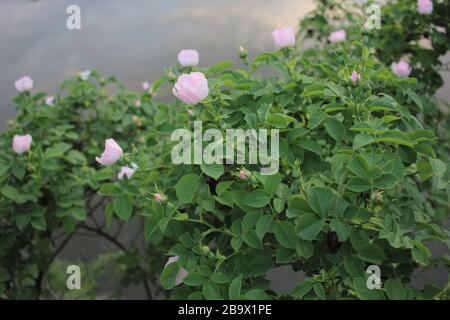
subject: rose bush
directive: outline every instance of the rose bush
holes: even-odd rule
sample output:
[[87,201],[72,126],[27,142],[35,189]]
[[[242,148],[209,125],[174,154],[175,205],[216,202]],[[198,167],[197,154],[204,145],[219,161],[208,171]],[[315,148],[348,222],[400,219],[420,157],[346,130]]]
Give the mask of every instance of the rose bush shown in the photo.
[[[272,34],[276,51],[259,54],[250,61],[246,49],[238,51],[245,67],[237,67],[225,60],[207,68],[198,68],[198,52],[189,50],[180,52],[178,64],[152,85],[143,83],[143,93],[130,92],[114,79],[103,79],[95,72],[86,71],[62,84],[63,92],[52,99],[44,93],[32,94],[33,79],[24,77],[16,83],[18,115],[0,139],[0,262],[0,296],[9,298],[50,297],[55,290],[64,291],[65,282],[60,279],[63,268],[55,258],[74,234],[83,231],[97,234],[114,244],[120,252],[101,257],[93,272],[97,277],[99,266],[113,263],[123,286],[142,283],[149,297],[165,296],[178,299],[447,299],[449,288],[430,284],[419,290],[410,284],[415,270],[449,264],[447,256],[435,257],[427,246],[430,240],[449,246],[449,232],[445,227],[449,206],[449,122],[432,94],[442,83],[436,75],[441,63],[439,59],[449,45],[448,34],[437,30],[437,25],[448,29],[448,6],[438,0],[431,13],[422,14],[412,1],[394,1],[382,7],[382,31],[366,32],[361,30],[365,17],[354,2],[321,0],[317,9],[301,22],[299,38],[295,39],[291,28],[279,29]],[[183,128],[193,131],[194,121],[202,121],[204,129],[278,129],[280,134],[280,170],[275,175],[261,175],[259,165],[202,164],[174,165],[170,154],[175,144],[170,138],[175,129]],[[306,276],[290,293],[274,292],[265,276],[270,269],[287,264]],[[145,245],[125,245],[109,233],[109,225],[136,219],[144,229]],[[382,289],[368,290],[366,268],[377,264],[381,269]],[[426,32],[431,32],[434,51],[426,55],[411,42],[422,38]],[[168,102],[158,101],[156,94],[161,87],[171,90],[176,98]],[[95,297],[95,284],[90,284],[80,297]],[[304,49],[304,38],[316,39],[311,49]],[[410,64],[395,71],[406,54]],[[106,86],[115,85],[115,94],[106,93]],[[105,216],[104,224],[97,221],[98,214]]]

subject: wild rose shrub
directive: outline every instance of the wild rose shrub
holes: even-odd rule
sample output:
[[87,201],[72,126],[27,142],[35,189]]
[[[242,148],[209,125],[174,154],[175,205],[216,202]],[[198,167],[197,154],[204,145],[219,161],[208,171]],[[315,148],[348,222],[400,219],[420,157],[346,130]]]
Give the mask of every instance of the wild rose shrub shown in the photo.
[[[410,284],[412,272],[419,266],[431,266],[437,262],[425,244],[427,240],[448,241],[448,231],[441,226],[447,217],[446,211],[437,213],[422,191],[425,181],[433,180],[430,190],[446,188],[448,181],[447,165],[436,157],[433,147],[436,138],[433,132],[425,129],[414,114],[421,107],[412,89],[416,83],[414,79],[400,78],[374,60],[362,43],[353,43],[358,49],[350,51],[341,46],[341,63],[316,62],[315,55],[302,55],[288,48],[272,53],[259,54],[245,69],[230,68],[225,62],[203,71],[208,80],[209,96],[193,107],[194,117],[184,112],[189,107],[181,101],[172,102],[157,111],[166,114],[165,121],[155,127],[156,132],[163,129],[158,140],[164,152],[157,157],[149,157],[149,147],[138,147],[126,157],[139,168],[130,180],[103,184],[99,192],[113,197],[115,213],[120,216],[130,215],[132,210],[147,217],[146,238],[156,246],[161,243],[174,243],[166,255],[177,257],[178,261],[167,264],[161,273],[160,281],[164,288],[171,289],[171,298],[210,299],[241,298],[257,299],[284,298],[316,298],[405,299],[438,297],[442,288],[429,287],[424,290],[413,289]],[[168,138],[162,139],[168,127],[193,129],[193,120],[202,120],[204,128],[217,128],[223,131],[229,128],[280,128],[280,172],[274,175],[262,176],[258,165],[172,165],[169,151],[173,145]],[[279,265],[290,265],[296,270],[303,270],[307,277],[290,294],[284,295],[271,291],[265,275],[268,270]],[[366,268],[373,264],[381,266],[383,290],[369,290],[366,285]],[[277,71],[276,75],[266,77],[258,75],[259,70],[268,67]],[[177,124],[170,121],[170,110],[177,110],[182,116]],[[350,79],[353,70],[359,70],[357,78]],[[240,177],[242,170],[249,173],[244,178]]]
[[450,48],[450,4],[444,0],[424,1],[433,3],[432,10],[429,14],[421,13],[419,3],[422,1],[410,0],[390,0],[380,6],[380,29],[367,30],[364,26],[372,12],[365,12],[369,6],[378,2],[369,0],[364,1],[346,0],[316,0],[317,8],[300,22],[300,33],[307,38],[313,38],[322,43],[329,39],[329,35],[338,30],[345,30],[349,41],[359,39],[362,33],[367,41],[368,47],[372,49],[377,59],[389,66],[403,59],[407,58],[412,66],[412,76],[420,80],[416,90],[422,94],[432,94],[444,84],[439,71],[448,70],[448,64],[443,66],[442,58]]
[[[161,288],[169,298],[316,299],[448,299],[448,287],[442,288],[430,284],[420,291],[411,287],[413,270],[449,263],[446,257],[433,257],[427,246],[428,240],[448,244],[448,231],[443,227],[448,215],[448,119],[438,120],[435,115],[440,113],[433,98],[422,95],[424,88],[438,88],[432,72],[418,73],[413,65],[412,74],[417,80],[392,74],[391,63],[402,57],[403,47],[382,58],[379,50],[370,55],[374,41],[390,48],[385,38],[376,40],[358,36],[361,30],[357,16],[347,15],[354,23],[348,27],[330,26],[323,11],[343,2],[324,1],[316,13],[306,19],[300,30],[319,29],[319,38],[333,42],[302,52],[294,49],[290,32],[273,43],[283,50],[258,55],[250,62],[244,48],[239,53],[247,67],[238,69],[225,60],[209,68],[196,68],[198,56],[181,57],[180,64],[152,86],[146,84],[142,95],[131,92],[112,79],[102,80],[94,71],[63,83],[64,93],[51,100],[41,93],[32,96],[25,87],[15,100],[18,106],[18,117],[0,139],[0,216],[0,296],[10,298],[47,297],[57,282],[64,291],[65,280],[58,279],[64,271],[55,257],[64,242],[54,240],[63,228],[67,242],[79,229],[105,236],[109,224],[140,218],[145,229],[145,248],[127,247],[112,239],[120,251],[101,258],[94,270],[108,263],[118,264],[122,285],[144,283],[149,297]],[[280,170],[276,175],[262,176],[258,165],[173,165],[171,133],[178,128],[193,129],[193,120],[203,120],[203,128],[280,129]],[[196,97],[176,94],[183,101],[158,102],[154,97],[159,87],[168,81],[173,88],[181,73],[202,72],[207,80],[208,90],[190,91]],[[286,264],[307,276],[288,295],[272,291],[265,275],[268,270]],[[104,152],[105,139],[117,141],[124,154],[116,164],[104,166],[94,160]],[[381,266],[382,290],[369,290],[366,285],[368,265]],[[32,134],[31,149],[18,156],[11,148],[15,134]],[[416,15],[412,3],[400,2],[386,10]],[[106,227],[94,225],[96,210],[105,214]],[[111,96],[105,92],[106,84],[115,84],[117,92]],[[135,173],[117,178],[125,165]],[[436,56],[432,55],[431,69],[437,68]],[[439,38],[439,43],[448,44],[448,39]],[[175,92],[186,89],[182,84]],[[85,296],[96,297],[89,291]]]
[[[95,156],[102,150],[105,139],[112,136],[126,149],[142,141],[151,144],[154,115],[152,97],[147,93],[139,94],[128,91],[113,78],[103,80],[93,71],[83,80],[81,75],[64,82],[62,86],[63,92],[50,101],[44,93],[31,94],[29,86],[15,98],[18,115],[10,124],[10,128],[2,134],[0,141],[0,222],[0,296],[11,298],[23,298],[46,297],[48,293],[45,278],[51,263],[76,231],[84,230],[102,236],[101,231],[111,224],[112,217],[107,217],[106,225],[98,226],[93,216],[96,210],[103,210],[107,199],[101,199],[95,194],[102,180],[110,180],[117,176],[117,172],[107,167],[101,168],[96,166]],[[18,155],[11,149],[14,134],[22,135],[32,134],[30,150]],[[135,278],[132,282],[142,281],[146,276],[145,272],[137,273],[136,268],[140,271],[139,259],[129,259],[128,267],[134,270]],[[121,258],[135,255],[134,249],[130,248]],[[115,95],[111,97],[106,93],[107,86],[115,91]],[[139,108],[134,105],[136,101],[141,101]]]

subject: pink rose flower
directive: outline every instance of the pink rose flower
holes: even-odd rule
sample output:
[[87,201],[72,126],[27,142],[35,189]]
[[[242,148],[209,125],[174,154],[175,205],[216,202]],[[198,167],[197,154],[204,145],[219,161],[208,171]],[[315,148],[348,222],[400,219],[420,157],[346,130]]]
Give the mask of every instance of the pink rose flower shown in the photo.
[[120,146],[116,143],[114,139],[110,138],[111,139],[106,139],[104,152],[102,153],[100,157],[95,158],[97,162],[103,165],[112,165],[118,161],[121,157],[123,154],[123,152]]
[[343,41],[347,40],[346,39],[346,31],[342,29],[333,32],[329,35],[328,39],[331,43],[335,43]]
[[25,152],[29,151],[31,146],[32,141],[32,137],[29,133],[25,135],[14,135],[12,143],[12,147],[15,153],[19,154],[23,154]]
[[418,13],[422,14],[431,14],[433,10],[433,2],[430,0],[418,0],[417,3],[417,9]]
[[199,72],[193,72],[189,74],[183,74],[179,77],[174,86],[172,91],[175,96],[187,104],[194,105],[198,103],[207,97],[209,93],[208,82],[203,73]]
[[198,65],[199,61],[199,55],[198,51],[191,49],[184,49],[179,52],[178,56],[178,60],[181,65],[182,66],[186,67],[187,66],[194,66]]
[[129,180],[135,172],[136,170],[132,168],[126,166],[122,166],[120,171],[119,172],[117,176],[119,180],[122,180],[125,175]]
[[401,60],[397,63],[393,62],[391,68],[393,73],[401,77],[408,77],[410,74],[412,70],[408,62],[404,61],[405,60]]
[[[176,276],[175,283],[175,285],[177,285],[181,284],[183,280],[188,274],[187,270],[181,267],[180,268]],[[177,256],[172,256],[171,258],[170,256],[165,266],[169,265],[169,264],[177,262],[179,259],[179,257]]]
[[352,74],[350,76],[350,80],[355,84],[359,79],[360,81],[360,75],[357,71],[353,70]]
[[31,90],[33,87],[33,79],[29,76],[24,76],[22,77],[16,81],[15,82],[15,87],[18,92],[22,92]]
[[46,105],[51,106],[55,105],[54,104],[54,99],[56,99],[52,96],[47,96],[45,100]]
[[294,29],[290,27],[285,27],[287,28],[281,28],[277,29],[272,32],[273,42],[276,49],[280,49],[286,47],[293,47],[295,44],[295,34]]

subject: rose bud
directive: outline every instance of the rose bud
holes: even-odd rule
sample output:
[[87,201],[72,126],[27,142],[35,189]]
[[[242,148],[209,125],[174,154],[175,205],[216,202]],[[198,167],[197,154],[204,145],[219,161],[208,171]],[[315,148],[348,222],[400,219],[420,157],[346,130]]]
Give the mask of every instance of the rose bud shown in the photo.
[[54,100],[56,99],[52,96],[47,96],[45,100],[46,105],[51,106],[55,105],[54,104]]
[[353,70],[352,74],[350,76],[350,80],[355,84],[359,79],[360,81],[360,75],[357,71]]

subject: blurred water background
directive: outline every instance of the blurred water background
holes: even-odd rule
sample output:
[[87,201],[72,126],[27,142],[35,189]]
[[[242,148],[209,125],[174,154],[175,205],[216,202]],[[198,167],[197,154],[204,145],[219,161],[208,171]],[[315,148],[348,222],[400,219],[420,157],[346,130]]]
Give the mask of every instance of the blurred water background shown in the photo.
[[[200,53],[200,66],[207,66],[223,59],[238,60],[236,53],[239,46],[244,46],[252,55],[273,49],[271,35],[273,29],[284,26],[297,26],[299,18],[314,8],[312,0],[115,0],[0,0],[0,131],[5,129],[7,120],[14,117],[14,108],[11,100],[15,94],[14,81],[23,75],[32,75],[35,85],[33,91],[44,91],[54,95],[63,80],[84,69],[97,69],[104,75],[114,75],[131,89],[139,90],[143,81],[151,81],[160,78],[164,67],[175,64],[177,53],[184,48],[196,48]],[[61,259],[91,261],[101,252],[113,248],[111,244],[97,238],[78,236],[73,239],[60,256]],[[280,267],[268,273],[274,290],[289,291],[302,276],[288,267]],[[66,26],[66,8],[73,3],[81,7],[82,30],[68,30]],[[438,92],[438,98],[450,101],[450,74],[445,73],[445,87]],[[139,227],[135,221],[122,230],[122,240],[127,243]],[[441,283],[446,283],[446,271],[441,269],[430,274],[431,278]],[[126,296],[130,298],[144,298],[142,287],[128,289]],[[106,279],[100,288],[100,294],[118,286],[113,279]],[[430,280],[416,279],[415,283],[420,286]],[[434,252],[442,252],[443,248],[435,248]]]

